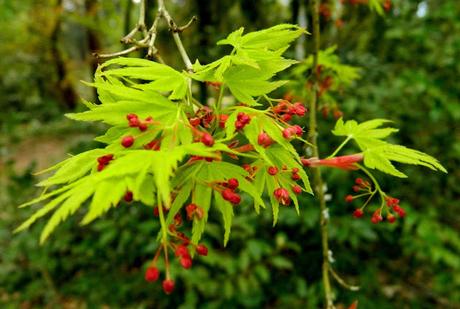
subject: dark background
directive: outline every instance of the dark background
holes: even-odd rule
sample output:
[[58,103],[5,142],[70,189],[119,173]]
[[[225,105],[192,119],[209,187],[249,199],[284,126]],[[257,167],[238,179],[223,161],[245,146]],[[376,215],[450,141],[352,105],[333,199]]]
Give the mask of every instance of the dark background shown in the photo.
[[[192,270],[186,271],[174,267],[178,289],[170,296],[163,295],[160,284],[147,284],[143,279],[143,270],[155,251],[157,227],[148,208],[138,205],[116,208],[90,226],[81,228],[74,217],[65,222],[43,247],[37,243],[43,221],[21,234],[13,235],[12,230],[36,209],[18,209],[17,205],[39,194],[34,185],[40,178],[31,174],[64,158],[67,153],[77,153],[98,145],[91,140],[104,127],[77,123],[64,118],[63,113],[84,108],[78,98],[94,99],[94,93],[79,81],[89,81],[97,63],[91,55],[94,51],[114,52],[123,49],[118,40],[134,26],[138,15],[136,1],[32,0],[14,1],[0,0],[0,307],[8,308],[206,308],[316,308],[321,306],[320,239],[318,227],[318,207],[313,199],[303,199],[301,217],[290,209],[283,209],[277,226],[273,230],[269,210],[257,216],[245,204],[238,208],[229,244],[222,249],[222,228],[219,218],[211,219],[204,242],[210,247],[210,256],[197,260]],[[337,44],[337,52],[343,62],[362,68],[362,78],[334,97],[346,119],[364,120],[382,117],[392,119],[400,130],[394,141],[426,152],[438,158],[450,172],[446,175],[418,167],[403,167],[409,178],[401,180],[377,174],[387,192],[400,198],[409,215],[394,225],[383,224],[373,225],[367,220],[352,220],[353,207],[342,202],[356,175],[330,169],[324,172],[330,195],[330,242],[335,258],[335,268],[349,281],[362,287],[358,293],[335,288],[339,306],[345,306],[358,298],[361,308],[460,308],[459,163],[460,148],[458,123],[460,118],[458,75],[460,71],[460,2],[456,0],[394,0],[392,8],[381,17],[365,5],[339,4],[340,0],[323,1],[333,15],[321,18],[322,48]],[[224,50],[215,46],[216,41],[242,25],[248,31],[271,26],[283,22],[297,22],[303,1],[256,0],[165,1],[176,21],[182,25],[194,14],[200,19],[182,34],[191,59],[206,63],[220,56]],[[163,27],[157,44],[165,61],[181,69],[180,59],[167,32]],[[320,145],[322,153],[329,153],[339,141],[328,134],[335,121],[329,117],[321,121]],[[311,36],[299,47],[308,55],[311,50]],[[149,1],[149,21],[154,17],[154,1]],[[340,16],[344,26],[335,21]],[[293,48],[289,55],[297,56]]]

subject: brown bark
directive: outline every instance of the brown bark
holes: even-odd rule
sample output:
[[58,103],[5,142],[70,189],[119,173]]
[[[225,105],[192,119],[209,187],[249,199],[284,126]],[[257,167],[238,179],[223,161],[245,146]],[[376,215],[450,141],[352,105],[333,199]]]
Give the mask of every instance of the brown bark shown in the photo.
[[55,96],[59,103],[65,106],[70,109],[74,109],[76,105],[78,97],[74,88],[72,84],[68,78],[67,70],[65,61],[59,49],[59,37],[62,20],[62,0],[57,1],[55,8],[56,10],[55,22],[52,29],[50,39],[50,50],[52,58],[54,61],[56,72],[56,77],[57,77],[54,88],[55,92]]

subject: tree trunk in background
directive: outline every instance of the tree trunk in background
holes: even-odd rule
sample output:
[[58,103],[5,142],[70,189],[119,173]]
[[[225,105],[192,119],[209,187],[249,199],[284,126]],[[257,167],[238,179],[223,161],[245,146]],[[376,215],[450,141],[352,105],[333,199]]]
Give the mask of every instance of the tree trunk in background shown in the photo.
[[56,83],[54,87],[55,92],[55,96],[58,101],[65,106],[70,109],[74,109],[76,105],[78,97],[71,83],[67,77],[67,70],[65,62],[63,58],[59,49],[59,36],[61,24],[61,19],[63,8],[62,4],[62,0],[57,1],[55,8],[56,10],[55,22],[52,29],[50,40],[50,51],[55,64],[57,78]]
[[131,11],[133,2],[131,1],[126,1],[125,13],[124,18],[124,26],[123,24],[124,30],[124,34],[126,34],[130,32],[133,26],[132,24],[131,26]]
[[[98,33],[91,27],[87,27],[87,37],[89,53],[88,54],[89,60],[91,78],[93,76],[97,68],[98,64],[98,59],[91,54],[101,51],[102,45]],[[94,0],[85,0],[85,5],[86,15],[93,19],[97,18],[98,3]],[[96,103],[99,103],[98,98],[97,92],[96,88],[93,88],[93,98]],[[132,1],[127,1],[130,3]]]

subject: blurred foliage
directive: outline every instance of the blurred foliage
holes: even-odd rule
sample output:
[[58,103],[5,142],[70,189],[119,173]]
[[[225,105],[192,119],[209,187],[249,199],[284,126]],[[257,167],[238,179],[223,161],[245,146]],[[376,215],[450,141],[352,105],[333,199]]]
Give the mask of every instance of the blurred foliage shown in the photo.
[[[92,90],[82,87],[78,80],[89,80],[95,64],[90,52],[101,50],[113,52],[123,49],[118,39],[133,26],[137,18],[137,4],[129,1],[39,0],[10,1],[0,0],[0,110],[0,286],[0,306],[4,308],[70,307],[89,308],[105,305],[115,308],[286,308],[317,308],[321,306],[320,242],[316,203],[311,197],[305,197],[300,218],[293,209],[283,209],[277,226],[272,230],[269,211],[256,217],[244,203],[238,208],[232,235],[227,248],[222,248],[222,227],[218,214],[211,218],[205,241],[211,249],[208,257],[197,259],[192,271],[184,271],[176,264],[173,270],[178,279],[178,289],[171,297],[165,297],[159,284],[149,285],[143,281],[143,270],[155,251],[158,226],[151,218],[151,209],[137,205],[123,205],[109,212],[104,219],[84,228],[79,227],[77,218],[68,220],[44,246],[38,246],[39,224],[27,232],[12,236],[12,230],[29,215],[32,210],[17,209],[16,205],[40,193],[34,188],[36,166],[31,163],[27,169],[18,169],[19,156],[29,162],[48,156],[47,150],[39,151],[37,136],[65,140],[63,152],[76,153],[91,147],[90,137],[72,138],[91,131],[70,121],[62,121],[64,112],[79,107],[72,104],[72,93],[92,100]],[[361,308],[458,308],[460,304],[460,247],[458,202],[459,198],[460,112],[457,76],[460,71],[460,2],[453,0],[394,0],[392,9],[382,17],[370,12],[368,6],[344,4],[328,0],[333,17],[322,17],[323,50],[336,44],[341,63],[360,67],[362,78],[333,95],[334,104],[338,105],[347,119],[354,118],[360,121],[380,117],[392,119],[400,130],[395,138],[409,147],[422,150],[440,159],[449,172],[448,176],[413,167],[404,169],[410,179],[396,182],[379,174],[383,187],[392,195],[400,198],[409,215],[394,225],[372,225],[368,220],[351,220],[352,207],[344,204],[343,197],[350,192],[355,175],[334,170],[324,171],[329,189],[331,220],[330,237],[336,268],[347,280],[362,287],[358,293],[336,288],[337,298],[345,305],[358,298]],[[180,25],[195,13],[201,20],[182,35],[191,57],[205,63],[219,56],[214,43],[239,26],[255,29],[297,19],[300,1],[259,0],[255,1],[176,1],[170,7]],[[340,140],[327,134],[335,121],[330,117],[321,122],[321,154],[330,153]],[[167,62],[180,66],[176,52],[166,32],[161,31],[158,45]],[[306,43],[307,53],[311,46],[307,36]],[[208,90],[201,89],[204,99]],[[344,25],[335,22],[339,17]]]

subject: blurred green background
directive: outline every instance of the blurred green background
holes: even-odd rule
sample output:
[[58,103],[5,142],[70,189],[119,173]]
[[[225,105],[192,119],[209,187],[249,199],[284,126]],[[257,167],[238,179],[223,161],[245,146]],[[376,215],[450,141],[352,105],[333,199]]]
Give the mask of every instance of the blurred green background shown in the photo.
[[[142,274],[156,247],[157,224],[152,220],[150,208],[134,205],[113,209],[102,219],[85,228],[78,226],[78,218],[68,219],[44,246],[39,246],[38,238],[43,222],[15,236],[11,231],[36,209],[18,209],[17,205],[39,194],[35,184],[40,178],[31,174],[62,159],[69,153],[76,153],[99,145],[91,139],[103,130],[102,126],[77,123],[66,119],[62,113],[83,109],[79,97],[94,100],[94,92],[79,81],[89,81],[98,62],[90,54],[95,51],[114,52],[122,49],[119,39],[131,29],[137,20],[138,0],[24,0],[20,1],[0,0],[0,308],[320,308],[322,300],[320,274],[321,259],[318,223],[318,208],[313,199],[303,198],[301,217],[291,209],[283,209],[277,226],[272,230],[269,210],[258,216],[245,204],[238,208],[228,248],[222,248],[222,227],[218,216],[211,216],[204,242],[211,248],[209,257],[197,259],[192,270],[185,271],[176,266],[173,270],[177,280],[177,290],[169,297],[164,295],[159,284],[146,284]],[[363,77],[352,86],[334,96],[346,119],[364,120],[381,117],[392,119],[400,130],[394,140],[437,157],[449,171],[448,176],[418,167],[404,167],[409,179],[396,179],[377,174],[387,192],[400,198],[409,215],[394,225],[373,225],[367,220],[352,220],[353,207],[344,203],[342,198],[350,191],[355,175],[333,170],[324,171],[330,197],[330,236],[336,269],[350,282],[361,285],[360,292],[346,291],[335,285],[339,309],[358,299],[361,308],[460,308],[459,164],[460,146],[460,89],[458,82],[460,67],[460,2],[456,0],[393,0],[391,9],[382,16],[370,11],[368,6],[343,1],[325,0],[321,19],[322,49],[337,44],[337,52],[344,63],[361,67]],[[309,22],[304,0],[218,0],[174,0],[165,2],[176,20],[181,25],[195,14],[200,20],[184,32],[183,39],[191,58],[206,63],[222,55],[223,50],[215,46],[216,41],[242,25],[249,31],[285,22]],[[164,28],[160,34],[158,46],[166,62],[180,69],[180,59],[167,32]],[[321,153],[329,153],[339,141],[327,134],[335,122],[332,116],[321,121]],[[292,57],[307,55],[311,52],[311,38],[307,37],[290,51]],[[148,1],[150,22],[154,15],[154,1]],[[202,89],[200,98],[205,99],[207,89]]]

